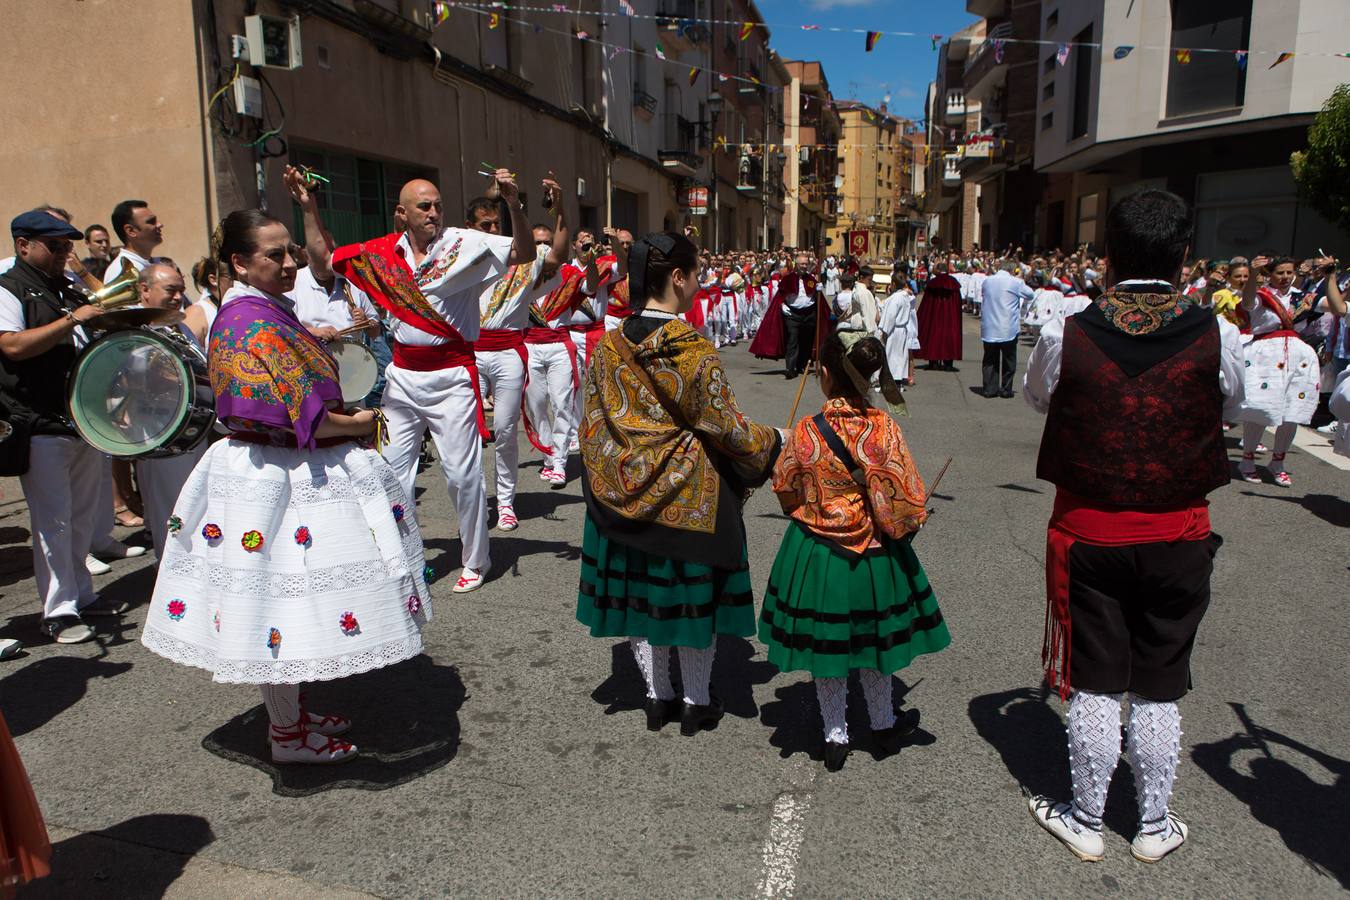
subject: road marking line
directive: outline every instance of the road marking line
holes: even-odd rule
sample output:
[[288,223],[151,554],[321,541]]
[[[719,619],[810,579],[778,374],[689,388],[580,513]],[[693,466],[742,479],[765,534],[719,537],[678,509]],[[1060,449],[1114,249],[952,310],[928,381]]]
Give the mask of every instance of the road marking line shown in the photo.
[[769,832],[762,850],[763,863],[762,872],[756,895],[762,898],[787,898],[793,895],[796,882],[798,857],[805,833],[805,815],[811,803],[811,793],[783,792],[776,800],[772,811]]

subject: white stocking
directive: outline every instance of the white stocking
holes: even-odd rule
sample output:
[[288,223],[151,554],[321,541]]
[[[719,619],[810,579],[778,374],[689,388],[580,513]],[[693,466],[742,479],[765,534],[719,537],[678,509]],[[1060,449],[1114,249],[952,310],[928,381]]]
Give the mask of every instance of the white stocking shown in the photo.
[[1260,423],[1244,422],[1243,427],[1242,449],[1244,453],[1254,453],[1257,447],[1260,443],[1266,427]]
[[715,641],[705,648],[678,647],[685,704],[705,706],[711,703],[709,686],[716,645]]
[[676,698],[669,672],[670,648],[664,646],[654,647],[644,638],[630,637],[629,641],[636,661],[645,681],[647,699],[670,700]]
[[874,669],[860,669],[859,676],[862,688],[867,705],[871,727],[875,731],[888,729],[894,726],[896,722],[892,693],[892,680],[890,676]]
[[1292,444],[1297,431],[1297,423],[1284,423],[1276,428],[1272,449],[1272,458],[1270,466],[1270,470],[1274,473],[1285,471],[1284,457]]
[[1121,746],[1120,707],[1123,694],[1099,694],[1079,690],[1072,695],[1068,715],[1069,757],[1073,788],[1073,817],[1075,822],[1100,832],[1109,783],[1120,758]]
[[847,688],[848,681],[846,677],[813,678],[823,722],[825,740],[830,743],[847,744],[849,740],[846,720]]
[[263,684],[260,689],[271,725],[279,729],[292,728],[300,719],[299,684]]
[[1168,805],[1179,761],[1181,730],[1179,710],[1175,702],[1152,702],[1131,693],[1128,738],[1128,752],[1135,779],[1141,831],[1150,832],[1167,829]]

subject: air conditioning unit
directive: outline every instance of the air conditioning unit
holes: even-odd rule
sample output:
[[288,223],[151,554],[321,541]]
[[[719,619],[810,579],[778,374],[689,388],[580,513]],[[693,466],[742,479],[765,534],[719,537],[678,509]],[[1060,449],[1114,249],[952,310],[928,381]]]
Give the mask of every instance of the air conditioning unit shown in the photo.
[[245,17],[245,31],[248,48],[249,62],[256,67],[273,68],[291,70],[302,66],[300,23],[300,16],[283,17],[267,15],[253,15]]

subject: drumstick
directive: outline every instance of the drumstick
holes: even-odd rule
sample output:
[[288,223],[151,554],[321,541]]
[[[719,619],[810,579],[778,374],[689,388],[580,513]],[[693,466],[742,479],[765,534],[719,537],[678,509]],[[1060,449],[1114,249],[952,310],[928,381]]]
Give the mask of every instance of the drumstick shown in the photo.
[[804,370],[799,379],[799,386],[790,414],[789,419],[785,427],[790,429],[795,422],[797,409],[802,398],[806,384],[808,380],[808,373]]
[[934,494],[938,485],[953,461],[952,457],[948,457],[944,465],[934,480],[930,485],[928,490],[925,496],[923,504],[925,507]]

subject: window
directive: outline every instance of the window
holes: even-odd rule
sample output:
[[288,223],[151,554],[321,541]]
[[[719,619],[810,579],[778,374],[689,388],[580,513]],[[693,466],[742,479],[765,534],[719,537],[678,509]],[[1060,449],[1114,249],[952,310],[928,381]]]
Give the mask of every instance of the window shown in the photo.
[[1053,55],[1046,58],[1043,63],[1043,74],[1052,74],[1055,72],[1056,62],[1056,57]]
[[1171,52],[1168,59],[1168,76],[1166,114],[1168,118],[1191,115],[1243,106],[1247,66],[1236,65],[1232,52],[1196,52],[1178,58],[1179,51],[1195,47],[1230,51],[1247,50],[1250,33],[1252,0],[1171,0],[1172,14]]
[[1096,237],[1096,225],[1098,213],[1098,194],[1094,193],[1081,196],[1078,202],[1078,222],[1076,244],[1080,246],[1093,243]]
[[1041,116],[1041,130],[1044,131],[1049,130],[1053,125],[1053,112],[1047,112]]
[[[388,233],[394,229],[392,216],[402,185],[416,177],[436,181],[436,170],[366,159],[347,154],[292,145],[289,156],[292,164],[310,166],[329,179],[329,184],[317,194],[321,218],[340,245],[368,239],[371,234]],[[293,234],[303,234],[303,220],[298,207],[294,207],[292,222]]]
[[1093,39],[1092,27],[1088,26],[1074,38],[1074,86],[1072,120],[1072,125],[1069,136],[1071,140],[1086,135],[1088,131],[1092,98],[1093,48],[1089,46]]
[[1055,92],[1055,83],[1052,81],[1044,85],[1042,92],[1042,100],[1048,100],[1053,99]]
[[1045,22],[1045,32],[1048,34],[1052,33],[1055,29],[1058,23],[1058,10],[1053,10],[1048,15]]

